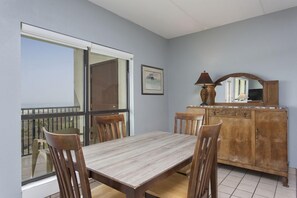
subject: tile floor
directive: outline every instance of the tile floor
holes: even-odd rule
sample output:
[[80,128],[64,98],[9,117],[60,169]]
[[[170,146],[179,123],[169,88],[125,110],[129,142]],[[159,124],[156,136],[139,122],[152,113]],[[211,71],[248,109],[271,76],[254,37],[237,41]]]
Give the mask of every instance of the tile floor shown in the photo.
[[[289,171],[289,187],[283,187],[280,177],[272,175],[229,166],[223,165],[219,165],[218,170],[218,198],[296,198],[297,191],[296,190],[296,169],[290,168]],[[50,198],[60,198],[58,193],[54,195],[48,197]],[[91,184],[92,186],[96,186],[99,184],[93,181]]]
[[218,198],[296,198],[297,191],[296,190],[296,169],[290,168],[289,173],[289,187],[285,187],[282,185],[281,178],[276,176],[248,170],[229,166],[219,165],[218,172]]

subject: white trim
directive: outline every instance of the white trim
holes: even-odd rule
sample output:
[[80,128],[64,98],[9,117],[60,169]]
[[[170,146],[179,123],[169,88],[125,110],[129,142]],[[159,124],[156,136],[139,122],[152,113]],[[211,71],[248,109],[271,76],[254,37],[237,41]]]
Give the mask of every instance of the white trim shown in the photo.
[[132,54],[118,50],[110,48],[100,45],[92,43],[91,46],[90,51],[93,53],[101,54],[103,55],[110,56],[118,58],[127,60],[131,60],[133,58],[133,54]]
[[87,41],[66,35],[52,31],[41,28],[23,23],[21,23],[21,33],[22,35],[40,39],[43,40],[72,47],[86,50],[89,48],[92,53],[95,53],[118,58],[127,60],[131,60],[133,58],[133,54],[122,51],[107,47]]
[[134,96],[134,64],[133,58],[132,57],[129,61],[129,95],[130,93],[129,98],[130,105],[129,103],[130,111],[130,135],[133,136],[135,135],[134,128]]
[[33,26],[23,23],[21,23],[21,34],[27,36],[37,38],[43,40],[52,42],[68,46],[81,49],[87,50],[87,48],[91,46],[91,42],[89,42],[79,39],[69,36],[58,33],[41,28]]
[[56,193],[59,192],[59,188],[56,176],[54,176],[34,182],[22,186],[22,198],[35,198],[46,197]]

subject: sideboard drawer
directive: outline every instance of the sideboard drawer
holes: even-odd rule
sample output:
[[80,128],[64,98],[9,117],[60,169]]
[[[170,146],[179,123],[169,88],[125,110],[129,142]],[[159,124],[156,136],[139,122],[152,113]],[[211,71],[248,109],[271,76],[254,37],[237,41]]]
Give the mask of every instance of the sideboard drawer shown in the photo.
[[209,116],[212,117],[231,117],[244,118],[251,119],[251,110],[245,109],[235,109],[224,108],[220,109],[209,109]]

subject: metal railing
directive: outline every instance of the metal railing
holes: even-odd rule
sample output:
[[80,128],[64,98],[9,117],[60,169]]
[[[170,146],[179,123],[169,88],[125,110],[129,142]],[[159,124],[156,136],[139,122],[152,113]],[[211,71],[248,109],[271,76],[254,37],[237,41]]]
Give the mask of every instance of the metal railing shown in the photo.
[[65,107],[56,107],[34,108],[22,108],[21,111],[22,115],[21,134],[21,148],[22,156],[31,155],[32,153],[31,147],[32,143],[35,138],[44,139],[44,136],[41,129],[44,127],[49,131],[53,131],[60,130],[66,128],[79,128],[80,122],[80,116],[84,113],[80,112],[80,106],[67,106]]

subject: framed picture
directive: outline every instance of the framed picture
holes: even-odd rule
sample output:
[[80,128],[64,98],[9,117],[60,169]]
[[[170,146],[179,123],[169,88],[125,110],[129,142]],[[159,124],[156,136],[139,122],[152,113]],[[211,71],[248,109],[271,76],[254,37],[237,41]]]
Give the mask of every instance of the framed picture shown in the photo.
[[164,82],[163,69],[149,66],[143,65],[142,66],[142,89],[142,94],[145,95],[164,95]]

